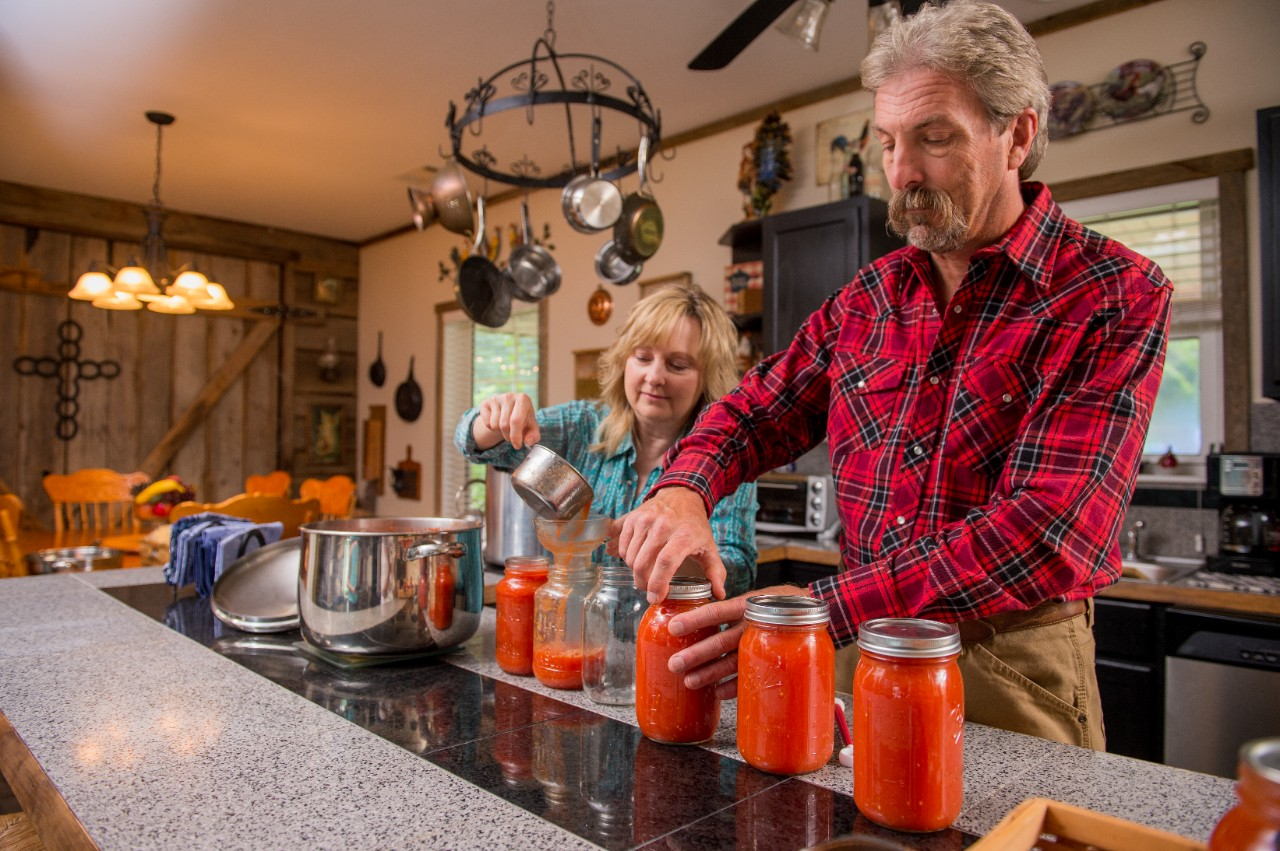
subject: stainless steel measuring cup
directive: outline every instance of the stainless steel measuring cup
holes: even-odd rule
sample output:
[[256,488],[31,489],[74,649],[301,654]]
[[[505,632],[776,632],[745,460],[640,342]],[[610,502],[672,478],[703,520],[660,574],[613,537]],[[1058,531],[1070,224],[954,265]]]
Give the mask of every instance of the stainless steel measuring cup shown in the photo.
[[553,451],[540,444],[534,444],[523,462],[512,472],[511,483],[514,490],[539,516],[549,519],[564,520],[583,514],[592,501],[594,494],[592,487],[573,465]]

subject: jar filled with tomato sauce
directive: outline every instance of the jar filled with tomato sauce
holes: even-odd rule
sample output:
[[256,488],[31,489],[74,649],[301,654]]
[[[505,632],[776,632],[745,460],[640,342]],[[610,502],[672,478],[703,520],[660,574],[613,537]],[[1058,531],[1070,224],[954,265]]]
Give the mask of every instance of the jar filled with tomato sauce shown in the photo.
[[1240,748],[1236,792],[1238,803],[1224,815],[1211,834],[1208,844],[1209,851],[1271,851],[1280,847],[1280,738],[1267,738],[1247,742]]
[[496,585],[496,626],[495,631],[497,663],[504,672],[517,675],[532,675],[534,618],[534,593],[547,581],[550,561],[546,556],[511,556],[505,561],[503,578]]
[[672,655],[718,632],[718,627],[712,626],[676,637],[667,630],[671,619],[677,615],[707,604],[712,600],[711,584],[706,578],[672,577],[666,598],[648,608],[641,619],[636,641],[636,715],[641,732],[651,740],[669,744],[691,744],[705,742],[713,736],[719,723],[720,703],[714,684],[691,690],[683,682],[685,674],[672,673],[667,665]]
[[780,774],[799,774],[814,771],[830,760],[834,747],[834,646],[827,629],[829,614],[827,602],[803,596],[765,595],[747,598],[744,629],[738,646],[737,746],[745,762],[760,770]]
[[883,826],[905,832],[930,832],[949,827],[959,814],[963,799],[963,684],[957,660],[962,645],[955,625],[910,618],[890,618],[868,621],[860,626],[857,643],[861,654],[853,680],[853,780],[855,804],[866,817]]

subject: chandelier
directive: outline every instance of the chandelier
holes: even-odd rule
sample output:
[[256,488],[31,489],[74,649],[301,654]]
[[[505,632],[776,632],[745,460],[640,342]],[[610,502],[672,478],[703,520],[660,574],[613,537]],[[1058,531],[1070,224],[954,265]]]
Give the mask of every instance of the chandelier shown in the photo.
[[223,286],[210,280],[192,263],[179,268],[175,277],[171,277],[162,229],[166,213],[159,196],[161,169],[161,149],[163,128],[175,122],[174,116],[165,112],[148,111],[145,118],[156,126],[155,172],[151,200],[146,210],[147,232],[141,243],[141,259],[135,255],[120,269],[109,269],[114,277],[99,269],[96,261],[92,262],[88,271],[81,275],[68,295],[72,299],[88,301],[95,307],[112,310],[139,310],[145,305],[150,311],[168,314],[191,314],[197,310],[231,310],[234,306]]
[[[637,171],[637,161],[629,152],[639,150],[639,137],[647,138],[650,152],[659,151],[660,117],[640,81],[620,65],[600,56],[555,52],[554,2],[547,2],[547,29],[535,42],[529,58],[518,61],[481,80],[466,95],[461,113],[451,101],[446,121],[452,145],[452,155],[460,165],[478,176],[523,188],[563,188],[577,175],[588,171],[612,182]],[[529,157],[528,149],[545,152],[566,144],[569,161],[548,167]],[[601,171],[601,134],[615,153],[606,157],[612,167]],[[580,136],[595,141],[588,152],[577,147]],[[540,112],[554,118],[536,121]],[[496,129],[485,138],[486,124]],[[606,116],[618,119],[610,125],[604,121]],[[499,140],[508,147],[498,151]],[[415,216],[421,214],[415,201]]]

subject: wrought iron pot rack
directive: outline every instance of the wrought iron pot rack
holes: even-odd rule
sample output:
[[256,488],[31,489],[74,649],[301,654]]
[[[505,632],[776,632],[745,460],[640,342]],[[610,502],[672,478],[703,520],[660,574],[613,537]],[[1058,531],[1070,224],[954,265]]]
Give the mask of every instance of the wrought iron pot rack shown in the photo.
[[[606,161],[608,168],[602,171],[597,151],[580,160],[575,141],[574,110],[588,110],[591,120],[599,119],[603,128],[605,115],[636,120],[638,138],[647,136],[651,153],[659,150],[661,118],[640,81],[619,64],[599,56],[582,53],[556,53],[553,21],[554,3],[547,2],[547,30],[535,42],[529,57],[507,66],[480,82],[466,94],[462,113],[451,100],[446,121],[452,145],[452,155],[462,167],[479,176],[523,188],[562,188],[583,171],[598,172],[600,177],[614,181],[638,170],[634,155],[620,147]],[[525,109],[525,123],[533,128],[539,107],[545,113],[562,104],[570,163],[549,171],[525,153],[503,165],[483,138],[485,119],[517,109]],[[615,94],[614,79],[622,83],[625,98]],[[472,151],[464,151],[464,138],[472,139]]]

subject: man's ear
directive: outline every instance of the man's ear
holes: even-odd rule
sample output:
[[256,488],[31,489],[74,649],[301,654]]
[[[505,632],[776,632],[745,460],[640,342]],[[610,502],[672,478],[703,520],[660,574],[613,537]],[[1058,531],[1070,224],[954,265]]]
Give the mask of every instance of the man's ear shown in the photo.
[[1023,111],[1013,118],[1010,124],[1011,146],[1009,154],[1008,166],[1010,170],[1018,171],[1028,155],[1031,145],[1037,134],[1039,125],[1039,117],[1033,108],[1027,107]]

